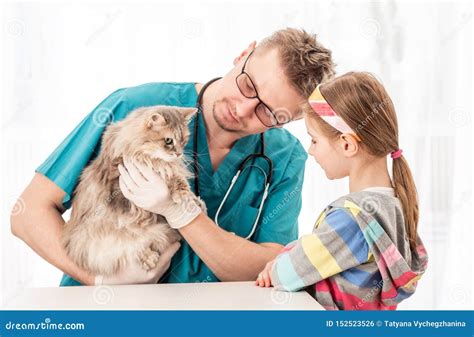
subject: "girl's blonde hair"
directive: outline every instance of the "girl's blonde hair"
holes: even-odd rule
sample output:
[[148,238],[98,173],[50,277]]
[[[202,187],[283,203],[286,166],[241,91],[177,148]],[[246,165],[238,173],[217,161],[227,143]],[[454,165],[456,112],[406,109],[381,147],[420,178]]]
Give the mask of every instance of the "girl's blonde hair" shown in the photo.
[[[320,92],[331,107],[355,132],[361,140],[363,149],[375,157],[384,157],[393,152],[399,150],[397,117],[393,103],[383,86],[372,74],[364,72],[349,72],[321,85]],[[417,226],[419,218],[419,210],[417,192],[413,177],[406,159],[403,155],[393,160],[393,186],[396,196],[400,199],[403,209],[406,226],[411,247],[415,248],[417,237]],[[329,137],[338,137],[341,133],[325,122],[313,111],[308,109],[310,117],[316,121],[325,135]]]

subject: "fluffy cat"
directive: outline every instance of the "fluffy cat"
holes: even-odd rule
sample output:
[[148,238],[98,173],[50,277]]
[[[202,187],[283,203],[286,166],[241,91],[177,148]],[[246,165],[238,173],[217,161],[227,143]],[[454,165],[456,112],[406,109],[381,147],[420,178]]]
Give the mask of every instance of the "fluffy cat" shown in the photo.
[[[184,147],[189,137],[188,122],[197,109],[162,106],[153,106],[134,110],[124,119],[108,126],[103,135],[100,154],[83,170],[73,196],[71,218],[65,225],[62,237],[62,242],[69,256],[80,266],[98,275],[109,275],[115,273],[134,259],[138,259],[146,271],[155,267],[161,252],[174,242],[181,239],[177,231],[169,227],[164,217],[144,210],[136,206],[123,196],[119,187],[119,172],[117,166],[122,163],[124,157],[133,159],[151,167],[163,177],[169,186],[172,199],[176,201],[182,201],[186,198],[196,198],[190,190],[187,180],[191,175],[182,159]],[[204,205],[199,201],[204,210]]]

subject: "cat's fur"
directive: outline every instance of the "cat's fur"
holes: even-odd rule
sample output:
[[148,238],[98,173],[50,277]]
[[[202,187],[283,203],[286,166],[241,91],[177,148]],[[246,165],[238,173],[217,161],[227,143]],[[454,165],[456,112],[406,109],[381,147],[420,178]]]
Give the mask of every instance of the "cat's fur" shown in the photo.
[[[182,201],[189,197],[196,197],[190,191],[187,179],[190,175],[181,157],[186,143],[189,137],[188,121],[197,110],[192,108],[182,108],[163,106],[155,106],[138,109],[132,112],[123,120],[108,126],[103,135],[100,154],[83,171],[73,196],[71,218],[65,225],[62,237],[63,244],[69,256],[80,266],[96,274],[107,275],[115,273],[134,259],[139,259],[144,269],[148,270],[156,266],[161,252],[174,242],[180,239],[178,232],[170,228],[164,217],[141,209],[125,198],[120,190],[118,164],[122,164],[124,157],[133,159],[151,167],[162,176],[167,183],[173,200]],[[166,138],[173,139],[173,144],[168,146],[165,142]]]

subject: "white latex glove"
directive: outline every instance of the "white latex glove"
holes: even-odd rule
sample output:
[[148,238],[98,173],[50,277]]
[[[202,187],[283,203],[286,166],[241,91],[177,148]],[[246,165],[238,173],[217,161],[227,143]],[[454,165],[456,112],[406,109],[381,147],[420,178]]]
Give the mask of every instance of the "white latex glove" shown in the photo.
[[137,206],[151,212],[162,215],[165,217],[171,228],[178,229],[184,227],[197,217],[202,212],[196,201],[190,198],[183,203],[178,204],[172,201],[168,187],[166,183],[159,174],[150,167],[124,158],[124,166],[120,165],[118,167],[120,173],[119,182],[120,189],[125,197]]
[[156,284],[159,280],[169,268],[173,255],[177,252],[180,247],[180,242],[175,242],[161,254],[156,267],[146,272],[137,260],[133,261],[126,268],[121,270],[116,274],[108,276],[97,275],[95,278],[95,285],[111,285],[134,284]]

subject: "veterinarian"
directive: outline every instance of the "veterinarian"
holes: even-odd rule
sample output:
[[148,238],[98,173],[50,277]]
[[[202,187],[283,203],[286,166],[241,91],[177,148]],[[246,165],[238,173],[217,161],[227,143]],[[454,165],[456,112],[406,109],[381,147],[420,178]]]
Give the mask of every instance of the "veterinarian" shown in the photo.
[[[301,207],[301,196],[306,153],[298,140],[281,126],[287,122],[302,118],[301,105],[319,83],[334,75],[331,52],[316,41],[315,37],[301,30],[287,29],[276,32],[257,46],[254,41],[235,58],[233,68],[223,77],[209,84],[201,96],[199,118],[190,121],[191,136],[185,150],[193,172],[193,150],[197,141],[198,184],[190,178],[190,185],[206,203],[207,214],[170,203],[168,191],[161,179],[141,179],[144,168],[130,163],[121,168],[121,188],[127,198],[141,207],[164,214],[171,226],[179,230],[184,240],[173,245],[162,254],[159,266],[147,273],[134,263],[117,274],[105,277],[94,275],[76,265],[67,255],[60,243],[61,230],[64,223],[62,215],[70,206],[72,194],[82,170],[100,151],[101,136],[108,124],[123,119],[134,109],[145,106],[164,105],[187,107],[195,107],[203,85],[194,83],[151,83],[115,91],[98,105],[66,138],[38,168],[32,180],[19,198],[26,205],[24,213],[11,215],[12,231],[43,258],[64,272],[61,285],[125,284],[167,282],[198,282],[254,280],[267,262],[273,259],[284,245],[298,238],[297,220]],[[243,159],[254,153],[260,153],[263,144],[266,156],[272,161],[273,169],[267,197],[259,215],[259,211],[268,175],[268,163],[260,157],[248,162],[229,194],[226,193]],[[217,225],[214,221],[220,205]]]

